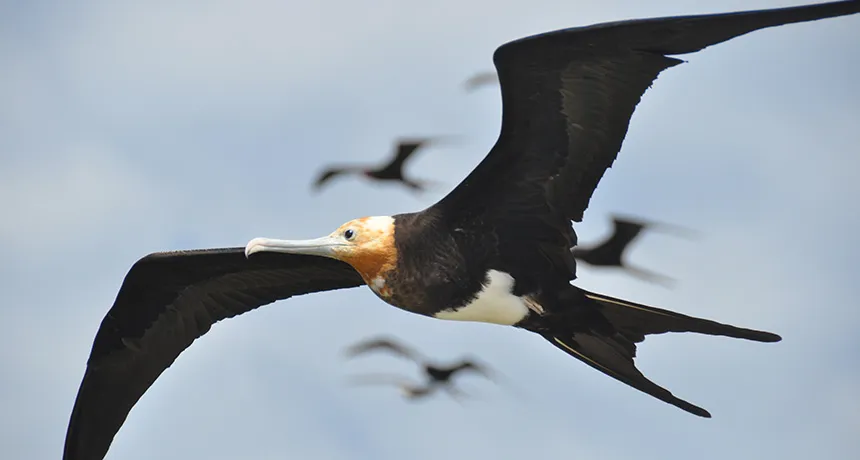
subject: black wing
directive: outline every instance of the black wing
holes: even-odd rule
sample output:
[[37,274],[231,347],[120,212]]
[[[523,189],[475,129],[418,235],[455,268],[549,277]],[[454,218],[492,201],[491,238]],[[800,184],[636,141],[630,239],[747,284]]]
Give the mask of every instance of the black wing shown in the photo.
[[347,356],[354,356],[376,350],[386,350],[394,353],[402,357],[421,363],[423,359],[418,353],[411,349],[390,339],[381,338],[362,342],[352,346],[347,351]]
[[395,155],[391,162],[385,165],[376,172],[381,176],[395,178],[402,178],[403,172],[402,170],[405,163],[418,149],[430,142],[430,139],[413,139],[409,140],[399,141],[396,147]]
[[569,248],[576,242],[570,220],[580,221],[596,186],[619,152],[635,107],[660,72],[683,61],[668,56],[691,53],[758,29],[860,12],[860,1],[853,0],[789,8],[721,14],[623,21],[562,30],[520,39],[500,46],[493,55],[500,82],[503,107],[501,130],[498,140],[488,155],[460,185],[433,207],[451,229],[474,228],[485,235],[495,234],[501,257],[511,266],[526,266],[532,271],[549,259],[554,269],[541,274],[550,277],[562,264],[573,270]]
[[498,83],[498,78],[495,72],[488,71],[477,73],[465,81],[464,86],[467,91],[472,91],[480,87],[493,83]]
[[138,400],[155,381],[194,340],[207,332],[214,323],[249,311],[277,300],[308,293],[359,286],[364,283],[359,275],[347,264],[329,258],[271,253],[256,254],[246,259],[243,248],[157,253],[146,256],[134,264],[126,276],[113,305],[103,320],[97,333],[70,419],[63,456],[63,460],[95,460],[104,458],[115,435]]
[[623,253],[648,224],[622,218],[614,217],[613,222],[614,227],[613,232],[610,236],[602,242],[590,248],[576,247],[572,249],[573,256],[594,265],[610,265],[621,266]]
[[452,367],[452,373],[456,373],[460,371],[470,370],[487,378],[492,380],[492,373],[486,365],[477,362],[473,360],[465,360]]
[[330,167],[319,174],[317,178],[314,183],[314,189],[320,189],[324,184],[328,182],[335,177],[346,174],[355,172],[360,170],[360,168],[354,167]]

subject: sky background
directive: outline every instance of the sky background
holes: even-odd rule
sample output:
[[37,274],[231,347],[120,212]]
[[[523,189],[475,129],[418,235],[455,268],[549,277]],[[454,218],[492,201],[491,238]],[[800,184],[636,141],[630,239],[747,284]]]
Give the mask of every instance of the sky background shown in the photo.
[[[857,275],[860,184],[860,15],[760,31],[691,55],[661,76],[639,105],[616,165],[605,175],[577,232],[584,244],[603,237],[615,212],[684,225],[704,233],[695,241],[648,233],[631,249],[630,261],[680,279],[674,290],[582,266],[577,284],[590,290],[732,324],[780,333],[785,340],[774,345],[688,334],[652,336],[639,349],[638,367],[680,397],[711,410],[713,420],[697,418],[604,376],[551,346],[539,336],[502,326],[432,320],[388,307],[365,288],[293,298],[218,324],[181,355],[135,406],[112,446],[107,459],[433,459],[442,458],[691,459],[846,459],[860,456],[860,313]],[[213,1],[0,1],[0,423],[0,458],[59,459],[69,416],[95,333],[131,264],[151,251],[240,246],[256,236],[306,238],[325,234],[351,218],[424,209],[457,184],[483,157],[498,136],[501,105],[497,86],[466,93],[461,84],[475,72],[492,69],[492,52],[505,41],[554,29],[628,18],[717,12],[801,4],[791,0],[604,0],[303,2]],[[475,396],[461,406],[444,395],[419,403],[406,402],[392,387],[349,388],[346,376],[367,372],[396,372],[418,377],[416,367],[385,354],[346,362],[343,347],[374,335],[394,335],[442,362],[470,354],[486,361],[506,377],[503,386],[464,376],[461,387]],[[462,135],[461,143],[426,149],[408,167],[415,176],[444,182],[424,196],[352,179],[339,180],[316,196],[309,192],[313,177],[327,162],[381,162],[397,136]]]

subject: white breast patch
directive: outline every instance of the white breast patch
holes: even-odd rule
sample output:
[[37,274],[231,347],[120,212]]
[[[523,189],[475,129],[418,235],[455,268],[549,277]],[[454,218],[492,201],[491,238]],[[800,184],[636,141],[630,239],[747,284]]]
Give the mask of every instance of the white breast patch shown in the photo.
[[507,273],[491,269],[487,274],[487,280],[483,288],[472,302],[456,310],[452,309],[442,311],[435,314],[434,318],[449,320],[482,322],[506,325],[516,324],[528,315],[529,309],[525,301],[521,298],[512,294],[514,279]]

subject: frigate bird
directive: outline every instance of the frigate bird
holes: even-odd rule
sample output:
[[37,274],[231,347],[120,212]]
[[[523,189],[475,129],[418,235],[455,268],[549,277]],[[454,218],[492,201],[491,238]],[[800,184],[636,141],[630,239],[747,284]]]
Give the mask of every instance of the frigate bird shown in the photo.
[[438,138],[427,138],[403,139],[397,142],[393,157],[388,163],[375,168],[371,168],[356,166],[333,166],[326,169],[320,174],[314,183],[314,189],[318,190],[334,178],[348,174],[360,174],[375,181],[396,181],[402,183],[414,191],[423,191],[430,182],[405,177],[403,169],[405,164],[419,149],[424,148],[438,140]]
[[491,84],[498,83],[498,77],[496,73],[491,71],[481,72],[475,74],[469,78],[465,81],[464,86],[467,91],[472,91],[481,87]]
[[447,366],[442,366],[432,362],[415,351],[390,339],[380,338],[359,343],[347,349],[347,355],[351,357],[377,350],[386,350],[404,358],[411,360],[420,366],[431,383],[447,384],[455,374],[469,370],[492,380],[492,375],[488,368],[472,359],[464,359],[457,363]]
[[631,265],[624,256],[631,243],[646,229],[661,230],[678,234],[691,235],[692,231],[677,226],[619,216],[612,216],[613,232],[609,237],[590,247],[576,246],[570,250],[576,260],[597,267],[617,267],[639,278],[669,286],[674,282],[672,278],[646,269]]
[[419,212],[351,220],[327,236],[309,240],[252,239],[245,247],[150,254],[135,263],[127,274],[113,304],[100,325],[72,411],[64,449],[64,460],[101,460],[132,407],[165,369],[196,339],[206,333],[214,323],[291,296],[367,284],[376,295],[393,306],[428,317],[509,325],[536,333],[562,351],[624,383],[693,414],[709,418],[709,412],[680,398],[646,378],[635,366],[636,345],[648,335],[670,332],[692,332],[770,342],[781,340],[776,334],[736,327],[590,292],[573,285],[576,263],[569,249],[577,242],[571,222],[579,222],[603,174],[614,162],[639,99],[660,73],[684,61],[670,56],[691,53],[761,28],[860,13],[860,0],[849,0],[804,6],[744,12],[623,21],[549,32],[505,43],[493,53],[502,97],[501,133],[491,151],[461,183],[435,204]]

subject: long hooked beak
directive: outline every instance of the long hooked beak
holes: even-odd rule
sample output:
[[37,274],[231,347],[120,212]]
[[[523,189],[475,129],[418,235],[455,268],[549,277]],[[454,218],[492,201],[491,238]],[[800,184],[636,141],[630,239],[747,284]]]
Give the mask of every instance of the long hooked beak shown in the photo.
[[347,246],[346,242],[339,238],[331,236],[326,236],[320,238],[304,240],[286,240],[263,238],[255,238],[248,243],[245,248],[245,253],[246,257],[258,252],[273,252],[319,256],[336,258],[334,250],[338,247]]

